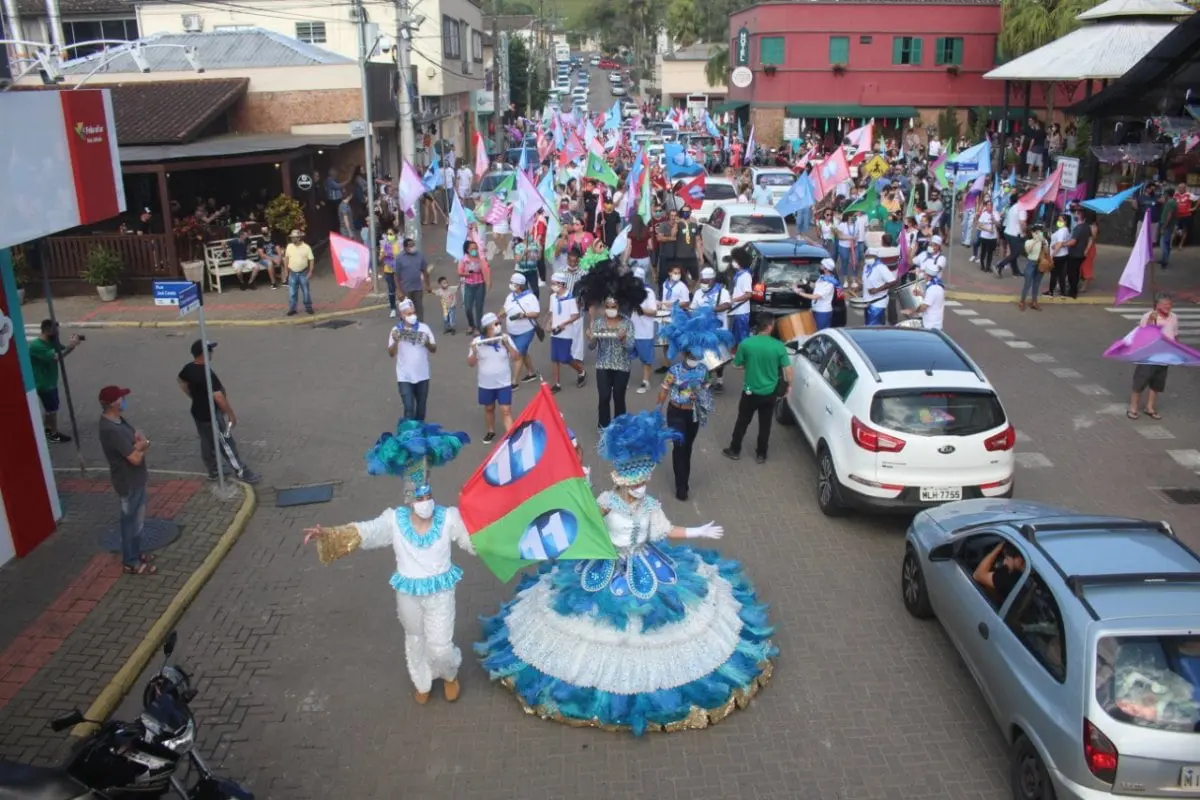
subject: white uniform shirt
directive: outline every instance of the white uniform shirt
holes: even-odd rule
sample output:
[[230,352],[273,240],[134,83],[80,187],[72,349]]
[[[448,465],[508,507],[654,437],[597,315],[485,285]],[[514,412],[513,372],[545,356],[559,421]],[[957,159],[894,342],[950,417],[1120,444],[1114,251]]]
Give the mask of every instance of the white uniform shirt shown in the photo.
[[354,523],[361,538],[360,549],[375,549],[391,545],[394,550],[397,571],[402,577],[416,580],[435,577],[449,572],[453,566],[451,555],[451,542],[455,543],[468,552],[474,553],[469,535],[456,507],[446,507],[444,511],[444,517],[439,537],[429,547],[419,548],[407,539],[402,531],[397,516],[397,509],[388,508],[378,517],[372,520]]
[[[511,358],[505,343],[512,345],[512,339],[506,334],[502,334],[503,341],[489,342],[481,344],[473,348],[477,359],[477,386],[483,389],[501,389],[511,385]],[[472,344],[478,343],[484,337],[478,336],[472,340]]]
[[836,237],[838,247],[844,247],[848,248],[852,247],[855,236],[855,231],[853,226],[844,220],[836,224]]
[[872,307],[886,309],[888,302],[888,291],[878,291],[882,287],[896,279],[896,273],[891,270],[881,261],[877,261],[874,267],[869,270],[863,280],[864,299],[873,300]]
[[540,312],[540,304],[537,297],[530,290],[525,290],[520,296],[511,293],[506,297],[503,309],[507,333],[511,335],[522,335],[534,330],[534,321],[527,318],[514,320],[510,317],[519,314],[536,313]]
[[656,330],[657,300],[653,290],[648,285],[645,289],[645,296],[641,307],[642,313],[635,313],[630,316],[635,340],[651,340],[655,338]]
[[922,315],[922,324],[925,329],[943,329],[945,301],[945,291],[943,285],[928,285],[924,291],[924,304],[926,308]]
[[862,215],[858,215],[855,219],[853,227],[855,238],[856,243],[867,243],[868,226],[866,217]]
[[[416,383],[430,379],[429,351],[424,345],[402,338],[397,344],[395,363],[397,383]],[[429,326],[422,322],[418,322],[415,329],[407,325],[397,325],[393,330],[401,328],[410,333],[414,331],[423,335],[428,342],[436,344],[436,340]],[[388,330],[388,344],[390,347],[392,330]]]
[[[750,270],[745,269],[735,271],[734,284],[731,299],[750,294],[753,290],[753,280]],[[750,314],[750,300],[748,296],[745,300],[734,303],[729,312],[730,316],[742,316]]]
[[818,220],[818,226],[822,240],[830,240],[835,238],[834,230],[834,225],[830,222],[823,220]]
[[452,166],[448,165],[442,168],[442,187],[448,191],[452,191],[454,188],[456,172]]
[[998,220],[994,211],[985,211],[979,214],[975,224],[978,229],[980,238],[985,239],[994,240],[998,238],[997,229],[997,224]]
[[1014,205],[1008,209],[1005,216],[1004,233],[1007,236],[1018,237],[1022,236],[1022,224],[1027,220],[1027,211],[1018,205]]
[[834,284],[828,280],[818,279],[813,288],[813,292],[816,296],[816,299],[812,301],[812,312],[832,312],[832,306],[836,290]]
[[[565,296],[552,295],[549,300],[552,329],[563,325],[572,317],[579,313],[578,300],[569,294]],[[585,347],[582,318],[578,318],[564,327],[560,333],[552,333],[552,338],[571,340],[571,358],[582,361],[585,354]]]
[[[715,310],[716,306],[727,304],[731,301],[729,293],[721,284],[714,284],[707,293],[699,285],[691,297],[690,311],[701,307],[706,306]],[[716,315],[723,327],[727,327],[727,312],[717,312]]]
[[456,190],[460,196],[465,196],[470,192],[474,177],[473,171],[468,166],[463,166],[456,172]]
[[668,278],[663,285],[663,294],[662,301],[672,308],[680,302],[690,302],[689,290],[685,282],[682,280],[673,284]]

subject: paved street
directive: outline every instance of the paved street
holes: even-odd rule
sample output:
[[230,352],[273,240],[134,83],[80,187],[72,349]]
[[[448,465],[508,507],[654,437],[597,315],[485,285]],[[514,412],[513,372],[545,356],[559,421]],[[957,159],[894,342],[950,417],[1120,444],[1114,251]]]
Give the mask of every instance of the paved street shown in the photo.
[[[221,330],[215,365],[240,416],[239,442],[249,462],[264,474],[259,509],[239,542],[179,625],[182,660],[198,672],[203,747],[223,770],[266,798],[380,797],[553,798],[740,796],[746,798],[988,798],[1007,797],[1005,746],[964,667],[936,624],[917,623],[901,608],[898,583],[904,521],[859,517],[829,520],[815,510],[813,464],[794,430],[776,429],[767,466],[720,458],[732,422],[737,378],[698,440],[692,501],[682,505],[671,497],[669,467],[658,470],[651,488],[678,524],[718,521],[728,529],[719,550],[743,561],[772,608],[781,653],[773,681],[751,707],[711,730],[645,738],[571,729],[526,717],[509,694],[491,684],[468,652],[463,672],[464,695],[454,707],[436,699],[423,709],[412,704],[388,577],[393,569],[389,553],[360,553],[326,568],[300,544],[303,526],[365,518],[400,500],[399,480],[366,476],[361,455],[401,411],[385,349],[389,321],[377,312],[340,329],[300,327]],[[1132,324],[1099,305],[1020,313],[1008,304],[954,306],[946,325],[995,382],[1020,433],[1018,495],[1093,510],[1169,519],[1192,544],[1199,544],[1193,509],[1168,503],[1155,487],[1200,487],[1200,421],[1193,402],[1200,374],[1173,369],[1160,423],[1126,420],[1122,411],[1131,368],[1098,356]],[[174,380],[194,331],[107,330],[90,332],[87,353],[71,364],[85,426],[84,455],[97,464],[90,400],[99,384],[115,382],[133,387],[128,415],[155,440],[152,467],[200,470],[194,429]],[[439,337],[431,396],[432,420],[482,435],[464,337]],[[466,578],[459,588],[457,640],[465,652],[478,632],[477,615],[491,612],[512,593],[477,562],[462,555]],[[276,510],[273,488],[335,480],[335,500],[325,505]],[[562,409],[589,451],[594,442],[594,388],[559,394]],[[487,452],[478,443],[433,479],[435,493],[446,503]],[[652,396],[629,393],[632,409],[649,407]],[[69,448],[53,451],[64,467],[74,461]]]

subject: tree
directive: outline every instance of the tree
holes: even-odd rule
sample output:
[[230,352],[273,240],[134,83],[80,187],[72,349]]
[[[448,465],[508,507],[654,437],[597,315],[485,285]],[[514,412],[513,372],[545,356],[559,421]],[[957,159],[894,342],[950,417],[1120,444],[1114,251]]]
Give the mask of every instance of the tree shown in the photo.
[[[1024,55],[1064,36],[1079,26],[1078,15],[1098,4],[1099,0],[1002,0],[1002,27],[998,43],[1000,54],[1007,59]],[[1055,96],[1058,82],[1051,81],[1043,84],[1048,120],[1053,117]]]
[[709,86],[720,86],[726,83],[729,70],[729,57],[730,53],[729,45],[718,47],[711,51],[705,66],[705,76]]
[[952,106],[939,113],[937,121],[937,128],[939,136],[944,143],[947,150],[953,150],[960,133],[960,127],[957,114],[957,109]]
[[693,0],[673,0],[667,12],[667,31],[672,40],[685,49],[701,39],[700,20]]
[[508,52],[508,74],[510,90],[510,101],[516,104],[519,112],[523,113],[527,110],[536,111],[544,107],[548,94],[540,84],[540,75],[530,60],[529,50],[524,40],[516,35],[509,39]]

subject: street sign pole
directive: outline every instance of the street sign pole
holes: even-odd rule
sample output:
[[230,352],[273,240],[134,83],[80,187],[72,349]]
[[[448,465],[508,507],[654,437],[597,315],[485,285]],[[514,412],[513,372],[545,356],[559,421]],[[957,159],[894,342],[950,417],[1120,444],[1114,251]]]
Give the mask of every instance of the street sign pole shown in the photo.
[[204,309],[204,295],[199,284],[182,282],[156,282],[155,290],[156,302],[161,299],[163,304],[177,303],[181,318],[197,310],[202,353],[204,357],[204,371],[218,481],[218,491],[221,496],[225,496],[226,490],[222,456],[223,452],[213,392],[212,375]]

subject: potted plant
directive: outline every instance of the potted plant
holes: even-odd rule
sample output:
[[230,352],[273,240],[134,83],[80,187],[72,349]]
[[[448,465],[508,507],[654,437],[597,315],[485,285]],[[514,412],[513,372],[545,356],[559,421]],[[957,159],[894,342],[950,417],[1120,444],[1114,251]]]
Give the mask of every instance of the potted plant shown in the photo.
[[763,70],[765,74],[770,75],[774,75],[777,71],[777,65],[771,64],[767,65],[763,65]]
[[843,63],[836,63],[832,65],[832,69],[833,73],[837,75],[844,75],[847,69],[847,65]]
[[285,237],[289,236],[292,230],[306,231],[306,220],[303,207],[297,200],[285,194],[280,194],[267,205],[265,212],[268,227],[279,235]]
[[947,65],[946,70],[947,74],[951,76],[955,76],[959,75],[960,69],[959,65]]
[[81,277],[88,283],[96,288],[101,300],[107,302],[115,300],[117,296],[117,286],[123,269],[123,265],[119,257],[113,250],[100,246],[95,246],[89,250],[87,258],[87,265]]

